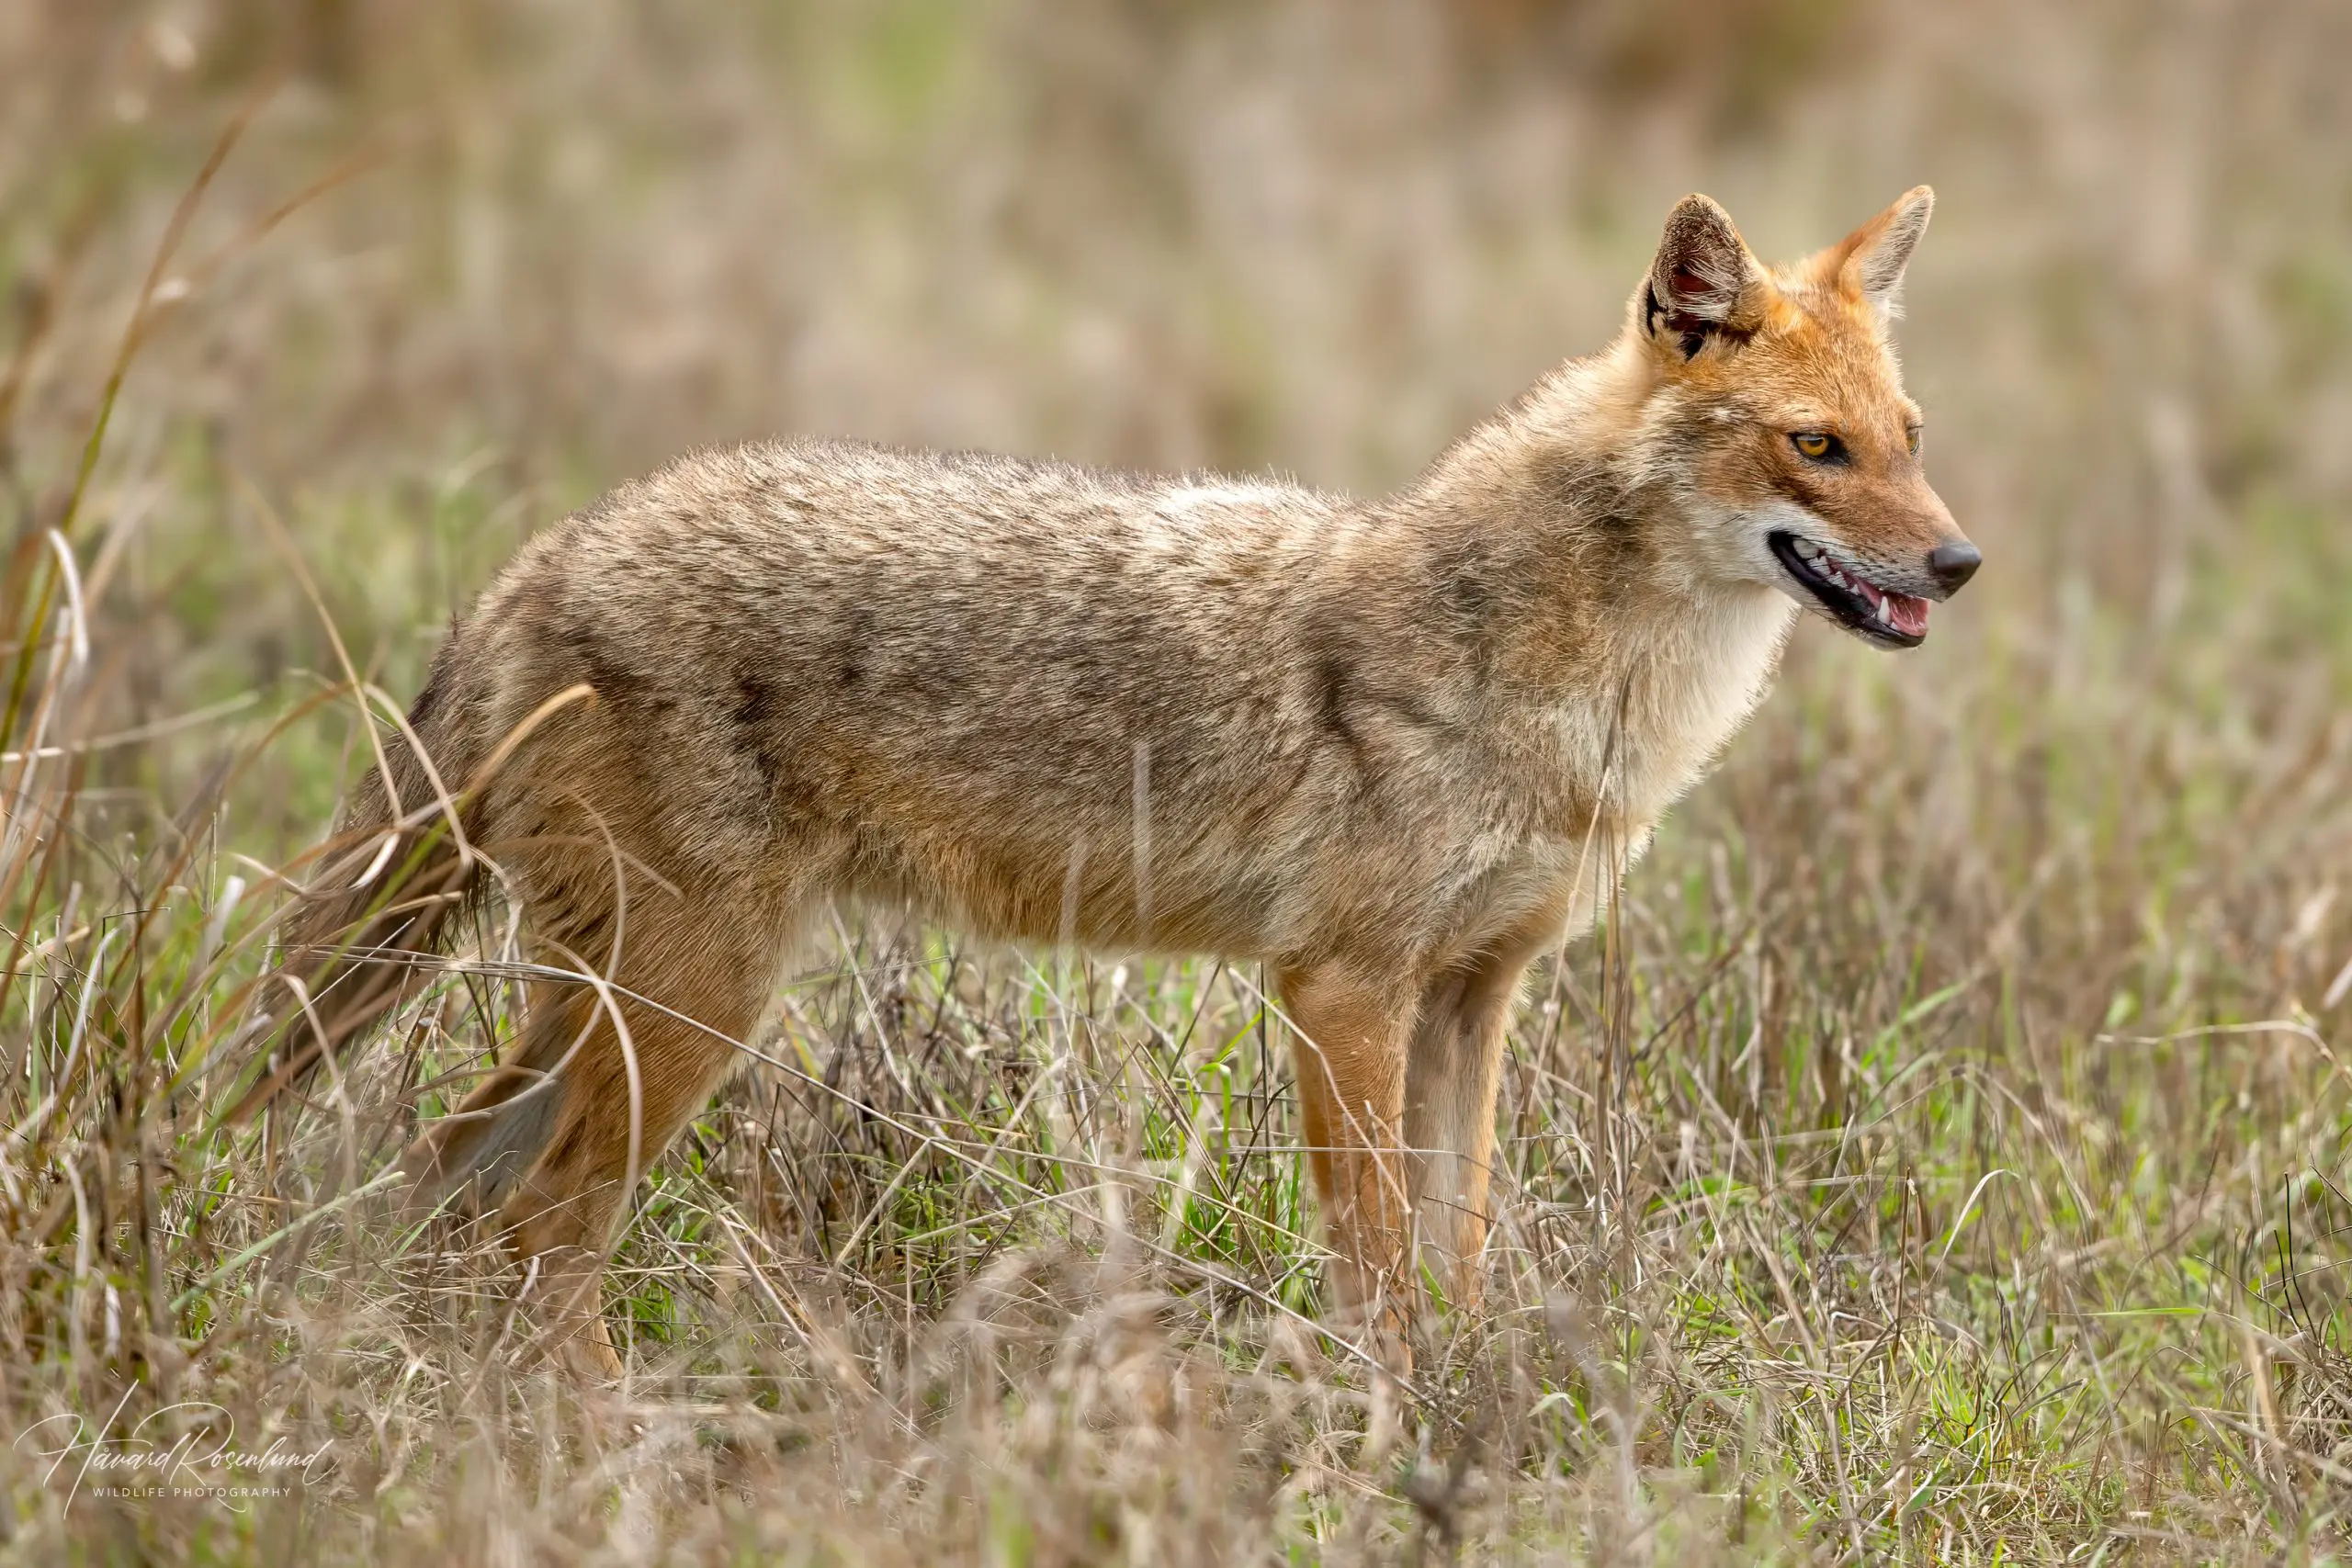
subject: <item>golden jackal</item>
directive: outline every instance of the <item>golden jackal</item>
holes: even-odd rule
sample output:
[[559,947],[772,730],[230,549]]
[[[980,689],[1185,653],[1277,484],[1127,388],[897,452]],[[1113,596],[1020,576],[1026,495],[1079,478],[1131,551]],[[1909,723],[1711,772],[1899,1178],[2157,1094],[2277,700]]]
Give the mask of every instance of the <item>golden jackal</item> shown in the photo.
[[596,1282],[627,1190],[710,1094],[766,1009],[796,938],[828,897],[893,901],[995,940],[1216,954],[1269,964],[1294,1031],[1304,1132],[1336,1256],[1331,1286],[1342,1321],[1395,1324],[1418,1243],[1476,1295],[1503,1029],[1530,960],[1588,925],[1656,824],[1758,701],[1799,605],[1883,648],[1911,647],[1979,561],[1922,474],[1919,422],[1887,342],[1894,292],[1932,205],[1923,186],[1810,260],[1768,271],[1712,200],[1682,200],[1611,345],[1560,367],[1385,500],[1364,502],[1259,479],[1145,478],[1045,463],[803,440],[691,455],[542,533],[500,575],[441,650],[403,729],[387,735],[291,932],[284,993],[303,996],[249,1105],[288,1085],[390,1006],[449,912],[495,868],[549,967],[599,979],[536,982],[513,1055],[404,1156],[425,1197],[469,1186],[553,1287],[562,1333],[607,1368]]

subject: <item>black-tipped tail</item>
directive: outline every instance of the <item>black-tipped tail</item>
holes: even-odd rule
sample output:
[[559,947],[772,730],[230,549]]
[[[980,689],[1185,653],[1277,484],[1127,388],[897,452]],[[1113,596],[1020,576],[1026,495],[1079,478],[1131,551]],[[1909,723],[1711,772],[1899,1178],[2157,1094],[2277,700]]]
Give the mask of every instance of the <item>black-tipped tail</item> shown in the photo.
[[230,1122],[244,1121],[283,1092],[299,1088],[422,984],[454,914],[478,891],[487,867],[468,840],[469,820],[479,809],[465,793],[481,761],[446,699],[458,643],[451,639],[410,715],[406,729],[385,736],[381,765],[368,770],[288,926],[278,968],[264,979],[259,1004],[269,1018],[260,1074],[227,1113]]

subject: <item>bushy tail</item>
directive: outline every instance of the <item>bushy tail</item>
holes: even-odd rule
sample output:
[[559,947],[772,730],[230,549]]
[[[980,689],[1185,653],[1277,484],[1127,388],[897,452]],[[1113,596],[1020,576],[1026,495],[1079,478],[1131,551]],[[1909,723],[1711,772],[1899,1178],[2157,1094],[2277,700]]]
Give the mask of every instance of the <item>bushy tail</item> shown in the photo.
[[468,839],[481,803],[469,795],[484,759],[449,688],[460,651],[453,636],[408,716],[407,730],[384,736],[381,765],[369,767],[285,931],[279,967],[264,979],[260,1003],[271,1019],[262,1075],[228,1112],[231,1122],[244,1121],[282,1092],[300,1086],[408,995],[436,952],[450,919],[480,887],[487,867]]

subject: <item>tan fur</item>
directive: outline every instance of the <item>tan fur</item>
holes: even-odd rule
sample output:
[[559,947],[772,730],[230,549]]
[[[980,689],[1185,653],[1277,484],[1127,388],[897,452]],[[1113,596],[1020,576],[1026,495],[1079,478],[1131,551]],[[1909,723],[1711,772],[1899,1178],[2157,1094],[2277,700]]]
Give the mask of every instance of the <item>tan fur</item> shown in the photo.
[[[1004,942],[1218,954],[1271,965],[1298,1039],[1297,1082],[1345,1314],[1396,1320],[1415,1234],[1454,1270],[1457,1299],[1476,1296],[1502,1032],[1528,963],[1587,926],[1668,805],[1690,786],[1764,693],[1801,592],[1761,541],[1790,518],[1911,591],[1940,596],[1917,558],[1955,533],[1905,444],[1915,419],[1885,340],[1888,299],[1927,209],[1917,192],[1838,247],[1778,274],[1758,267],[1712,202],[1685,200],[1614,344],[1557,370],[1386,500],[1367,502],[1265,481],[1129,477],[1047,463],[802,440],[692,455],[544,532],[500,575],[443,649],[411,724],[454,791],[469,848],[497,865],[548,964],[608,977],[610,990],[552,979],[532,988],[525,1033],[507,1064],[407,1156],[426,1194],[474,1181],[590,1332],[602,1254],[628,1188],[706,1100],[753,1029],[810,913],[829,898],[882,901]],[[361,1029],[396,989],[367,958],[426,949],[452,897],[481,875],[439,820],[430,778],[400,738],[388,738],[400,818],[372,778],[346,824],[353,852],[322,878],[288,976],[321,992],[311,1013],[327,1036],[295,1049],[272,1089]],[[1792,429],[1838,429],[1851,459],[1831,473],[1791,453]],[[350,890],[390,831],[398,869]],[[500,744],[538,712],[537,726],[489,773]],[[545,705],[583,682],[595,700]]]

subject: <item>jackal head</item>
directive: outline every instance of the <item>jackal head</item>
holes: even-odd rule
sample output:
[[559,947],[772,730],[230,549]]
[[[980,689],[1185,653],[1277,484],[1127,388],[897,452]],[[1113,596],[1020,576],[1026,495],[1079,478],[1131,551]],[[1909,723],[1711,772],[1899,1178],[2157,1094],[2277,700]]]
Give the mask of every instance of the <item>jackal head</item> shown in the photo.
[[1947,598],[1971,578],[1981,559],[1927,479],[1921,459],[1923,414],[1905,391],[1888,334],[1905,267],[1930,217],[1933,192],[1917,186],[1835,245],[1783,269],[1759,265],[1723,209],[1704,196],[1688,196],[1670,214],[1653,267],[1633,300],[1629,330],[1655,378],[1643,418],[1646,456],[1677,489],[1692,528],[1690,569],[1712,579],[1774,586],[1878,647],[1913,647],[1926,637],[1929,601]]

